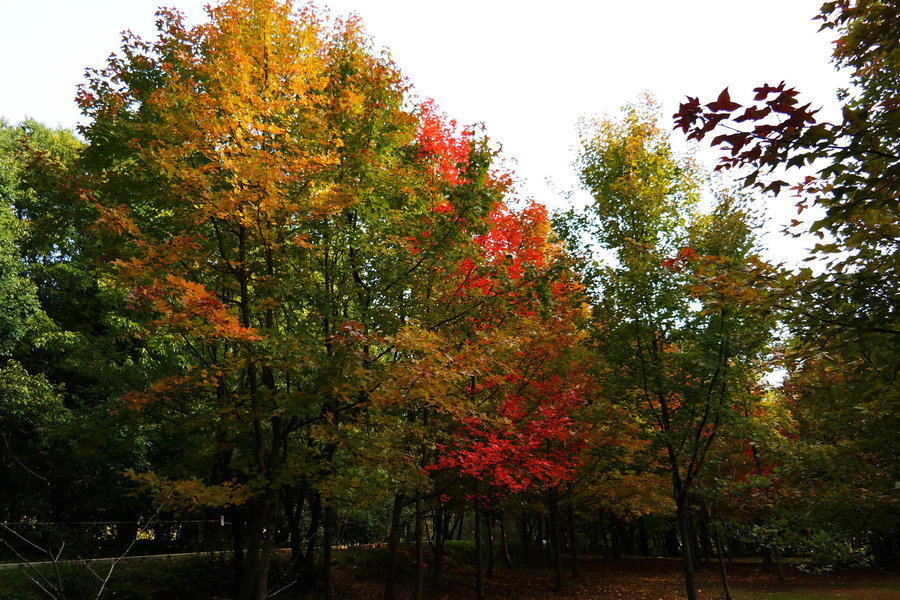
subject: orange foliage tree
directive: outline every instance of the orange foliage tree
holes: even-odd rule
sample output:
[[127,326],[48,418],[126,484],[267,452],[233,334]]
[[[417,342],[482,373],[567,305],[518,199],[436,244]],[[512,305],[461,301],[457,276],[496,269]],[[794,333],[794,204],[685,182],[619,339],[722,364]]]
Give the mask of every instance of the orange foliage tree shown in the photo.
[[[545,264],[547,214],[535,204],[516,211],[503,204],[511,177],[494,165],[496,155],[482,135],[449,122],[430,101],[416,106],[397,67],[372,51],[357,19],[328,22],[311,8],[299,9],[275,0],[230,0],[209,10],[209,22],[189,28],[178,11],[160,10],[157,39],[149,42],[126,34],[122,50],[104,69],[92,71],[78,98],[87,117],[84,198],[97,210],[97,225],[107,241],[108,285],[122,290],[132,326],[143,334],[149,352],[175,354],[177,367],[123,397],[121,411],[144,417],[146,426],[170,430],[173,449],[193,455],[190,460],[154,460],[153,469],[131,474],[173,509],[223,508],[233,521],[237,597],[244,599],[268,597],[268,570],[279,519],[286,518],[299,575],[308,575],[316,536],[321,524],[326,595],[337,502],[365,484],[352,469],[390,461],[397,476],[385,477],[384,486],[419,490],[424,481],[420,468],[427,414],[459,414],[458,398],[468,376],[445,366],[452,352],[486,365],[490,357],[467,350],[480,334],[509,319],[533,319],[551,271]],[[302,512],[309,511],[309,530],[300,531]]]
[[84,112],[94,120],[82,132],[91,144],[84,163],[91,176],[83,196],[96,207],[100,229],[109,236],[110,281],[127,292],[127,303],[155,348],[176,347],[183,368],[123,397],[125,408],[178,420],[199,446],[185,449],[206,458],[206,469],[190,473],[160,464],[154,472],[134,475],[176,507],[228,506],[234,521],[237,564],[239,598],[266,598],[268,565],[281,508],[296,516],[304,503],[321,507],[326,553],[334,526],[335,458],[354,422],[365,421],[380,376],[394,355],[391,338],[425,310],[420,292],[454,253],[466,253],[472,231],[481,231],[505,184],[487,175],[492,153],[470,133],[444,149],[431,130],[434,108],[412,109],[404,80],[392,63],[373,54],[355,18],[328,24],[313,11],[270,0],[235,0],[209,10],[209,23],[188,28],[179,12],[160,11],[158,38],[151,43],[126,35],[122,54],[91,75],[79,96]]

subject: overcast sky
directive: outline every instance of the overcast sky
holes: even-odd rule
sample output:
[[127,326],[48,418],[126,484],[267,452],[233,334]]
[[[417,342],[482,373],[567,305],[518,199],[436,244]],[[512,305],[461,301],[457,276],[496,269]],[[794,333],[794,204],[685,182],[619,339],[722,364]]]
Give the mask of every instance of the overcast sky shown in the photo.
[[[336,15],[358,12],[378,48],[387,48],[420,97],[433,97],[445,112],[462,123],[485,123],[489,137],[503,145],[505,157],[517,160],[515,170],[525,182],[523,192],[552,207],[565,205],[564,193],[577,183],[571,167],[577,138],[576,121],[586,114],[612,114],[646,90],[659,97],[667,120],[687,94],[711,100],[727,85],[736,101],[748,100],[753,86],[784,80],[806,93],[806,99],[834,114],[834,93],[845,81],[830,65],[831,39],[828,33],[817,34],[818,24],[812,21],[822,0],[561,0],[539,2],[504,0],[333,0],[323,3]],[[156,6],[162,3],[181,9],[193,23],[204,19],[203,0],[0,0],[0,116],[14,123],[28,115],[47,124],[73,127],[81,120],[74,99],[76,85],[82,81],[85,67],[101,67],[108,55],[119,48],[121,31],[128,29],[152,39]],[[786,222],[789,212],[773,212],[775,221]]]

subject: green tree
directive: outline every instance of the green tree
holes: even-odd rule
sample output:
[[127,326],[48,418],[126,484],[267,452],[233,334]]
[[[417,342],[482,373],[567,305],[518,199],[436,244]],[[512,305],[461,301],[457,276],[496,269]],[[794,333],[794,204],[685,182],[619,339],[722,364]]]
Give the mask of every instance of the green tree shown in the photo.
[[[842,0],[824,3],[817,18],[823,22],[822,29],[837,33],[833,62],[851,73],[851,87],[838,95],[844,106],[840,123],[816,122],[816,111],[801,102],[799,92],[785,84],[759,86],[751,103],[744,106],[732,100],[727,89],[713,102],[704,105],[696,98],[689,98],[676,115],[677,125],[694,140],[714,135],[711,143],[727,151],[718,168],[742,168],[743,184],[777,192],[790,184],[771,175],[793,167],[802,170],[794,186],[800,215],[791,229],[802,232],[803,210],[817,207],[807,231],[821,239],[810,256],[822,265],[820,273],[805,267],[772,280],[771,299],[794,336],[787,350],[790,392],[804,421],[814,416],[803,408],[808,402],[822,407],[808,433],[841,442],[833,447],[838,454],[877,466],[860,495],[871,492],[882,501],[871,504],[871,524],[896,546],[898,514],[892,500],[892,482],[900,477],[897,460],[898,400],[895,382],[900,338],[898,318],[898,180],[900,168],[898,49],[900,10],[895,3],[872,0]],[[822,392],[828,381],[839,381],[847,396]],[[838,446],[855,446],[857,453],[838,452]],[[823,397],[833,397],[834,403],[818,404]]]
[[[4,521],[15,521],[24,516],[35,517],[38,510],[46,508],[48,479],[45,442],[41,431],[63,413],[58,395],[42,375],[31,375],[13,357],[20,343],[33,333],[40,311],[35,285],[27,277],[18,252],[24,232],[24,225],[12,212],[6,202],[0,207],[0,430],[0,473],[5,483],[0,494],[0,509]],[[3,169],[4,183],[8,183],[9,170]]]
[[734,399],[743,387],[755,383],[757,361],[769,338],[769,323],[751,308],[755,264],[751,256],[755,248],[751,218],[738,201],[724,194],[708,215],[696,209],[701,187],[698,171],[689,160],[678,158],[670,147],[667,134],[659,128],[656,106],[650,101],[627,107],[622,119],[587,122],[582,131],[582,149],[578,165],[582,182],[594,198],[594,203],[571,221],[579,225],[568,232],[570,239],[590,239],[613,256],[607,265],[593,268],[597,357],[609,377],[602,384],[615,401],[630,406],[671,480],[682,549],[688,598],[696,598],[691,526],[692,493],[705,461],[722,431],[734,417]]
[[24,230],[23,224],[15,216],[8,205],[0,205],[0,239],[4,242],[0,246],[0,356],[8,356],[17,344],[25,335],[39,310],[36,288],[32,281],[26,276],[18,251]]
[[[5,299],[3,306],[9,315],[16,306],[28,309],[14,316],[18,340],[4,352],[4,391],[10,444],[7,456],[14,464],[7,489],[26,503],[13,518],[46,521],[134,521],[145,512],[128,494],[121,473],[127,466],[139,464],[147,441],[142,432],[131,431],[109,418],[110,403],[145,376],[134,367],[142,361],[140,344],[116,325],[122,296],[102,286],[94,259],[103,249],[92,240],[91,225],[96,215],[77,197],[81,173],[77,166],[84,145],[70,130],[53,129],[29,120],[16,126],[0,126],[0,191],[4,204],[4,275],[14,274],[14,298]],[[77,546],[69,532],[59,531],[71,549]]]

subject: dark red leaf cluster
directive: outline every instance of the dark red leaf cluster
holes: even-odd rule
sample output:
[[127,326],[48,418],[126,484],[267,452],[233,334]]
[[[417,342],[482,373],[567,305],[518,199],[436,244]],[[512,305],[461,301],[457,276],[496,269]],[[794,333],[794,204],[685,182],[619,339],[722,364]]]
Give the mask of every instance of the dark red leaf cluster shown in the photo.
[[751,172],[743,178],[745,185],[776,193],[789,184],[780,180],[763,183],[756,180],[761,171],[769,172],[780,166],[802,166],[811,150],[804,151],[824,141],[827,136],[827,128],[817,125],[815,115],[818,111],[811,108],[809,103],[801,105],[797,98],[799,93],[782,82],[776,86],[765,84],[754,89],[753,104],[746,107],[732,100],[727,88],[722,91],[716,100],[703,105],[698,98],[690,97],[680,105],[679,110],[674,116],[676,129],[680,129],[690,139],[700,141],[712,132],[720,132],[712,140],[711,145],[720,147],[728,153],[719,159],[716,170],[749,167]]

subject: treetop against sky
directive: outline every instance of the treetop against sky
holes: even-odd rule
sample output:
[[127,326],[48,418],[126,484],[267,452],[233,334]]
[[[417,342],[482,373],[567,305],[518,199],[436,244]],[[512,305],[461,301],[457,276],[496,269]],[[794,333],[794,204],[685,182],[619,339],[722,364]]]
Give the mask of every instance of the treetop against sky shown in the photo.
[[[766,81],[774,84],[783,79],[803,91],[814,105],[833,106],[835,90],[845,81],[830,65],[830,35],[816,33],[819,25],[811,20],[818,11],[820,0],[718,2],[711,0],[693,0],[683,3],[649,0],[626,3],[588,3],[566,0],[552,4],[460,0],[449,11],[445,5],[404,0],[332,0],[326,3],[334,16],[358,12],[377,47],[385,47],[421,96],[436,98],[444,110],[461,123],[484,122],[492,139],[503,144],[505,157],[516,161],[517,176],[526,180],[523,192],[552,207],[567,204],[566,192],[578,187],[571,164],[577,144],[576,121],[585,114],[613,113],[648,89],[660,98],[664,115],[671,115],[686,94],[713,95],[727,85],[733,90],[747,90]],[[158,5],[175,6],[193,23],[205,20],[204,0],[88,0],[81,2],[0,0],[0,65],[4,74],[0,116],[14,122],[29,116],[45,123],[70,127],[83,120],[74,101],[76,85],[83,82],[84,68],[102,66],[107,56],[120,48],[120,32],[128,29],[150,40],[155,35],[154,14]],[[792,216],[789,210],[776,218],[781,225]]]

